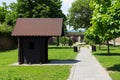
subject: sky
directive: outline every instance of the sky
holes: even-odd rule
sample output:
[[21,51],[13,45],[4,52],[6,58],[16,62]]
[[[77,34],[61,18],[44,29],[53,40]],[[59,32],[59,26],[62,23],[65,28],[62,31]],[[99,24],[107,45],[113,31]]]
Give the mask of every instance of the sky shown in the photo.
[[74,0],[61,0],[63,1],[61,9],[62,9],[64,14],[67,14],[68,13],[68,9],[71,7],[72,3]]

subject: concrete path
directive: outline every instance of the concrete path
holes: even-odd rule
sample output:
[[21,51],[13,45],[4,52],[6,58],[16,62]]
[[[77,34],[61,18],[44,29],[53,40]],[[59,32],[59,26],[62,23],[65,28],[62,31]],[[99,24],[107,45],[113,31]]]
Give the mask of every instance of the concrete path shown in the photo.
[[107,72],[105,70],[99,63],[96,59],[91,53],[90,49],[86,47],[82,47],[80,50],[80,54],[79,52],[78,55],[76,59],[77,60],[80,62],[75,63],[72,68],[71,71],[71,73],[68,79],[69,80],[112,80],[109,76]]

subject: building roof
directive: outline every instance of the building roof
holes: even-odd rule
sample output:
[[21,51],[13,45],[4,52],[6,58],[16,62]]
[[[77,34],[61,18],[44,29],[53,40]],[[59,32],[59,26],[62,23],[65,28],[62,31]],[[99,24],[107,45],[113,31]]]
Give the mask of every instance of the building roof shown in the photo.
[[62,18],[18,18],[15,26],[12,33],[12,36],[61,36],[62,34],[62,28],[63,22],[62,24],[63,20]]

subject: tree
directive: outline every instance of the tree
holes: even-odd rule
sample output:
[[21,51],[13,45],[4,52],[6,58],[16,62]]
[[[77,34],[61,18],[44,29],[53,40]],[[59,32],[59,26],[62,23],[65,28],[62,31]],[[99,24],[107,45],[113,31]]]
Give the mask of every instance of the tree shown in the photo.
[[91,6],[93,9],[93,13],[91,21],[92,26],[91,26],[94,30],[95,35],[97,35],[102,42],[105,42],[106,40],[108,47],[108,53],[110,53],[109,46],[109,40],[110,40],[119,36],[120,34],[120,25],[119,27],[120,23],[119,21],[120,15],[120,6],[119,8],[120,3],[119,0],[92,0],[90,6],[91,4]]
[[14,26],[15,23],[17,18],[17,14],[16,7],[17,9],[16,5],[17,7],[17,3],[13,3],[15,2],[11,3],[8,7],[9,7],[8,13],[6,15],[5,19],[5,23],[7,23],[9,25]]
[[73,45],[73,40],[70,38],[69,37],[68,45],[71,46]]
[[9,4],[11,5],[6,5],[6,3],[4,1],[2,6],[0,6],[0,23],[3,24],[4,23],[10,26],[14,26],[15,23],[17,18],[16,5],[18,4],[14,3]]
[[59,41],[59,37],[56,37],[56,46],[59,46],[60,45]]
[[0,6],[0,23],[3,23],[5,20],[6,15],[8,11],[7,12],[8,7],[5,2],[1,3],[4,5],[2,6]]
[[92,11],[89,5],[90,1],[91,0],[74,0],[76,1],[72,3],[72,6],[69,10],[68,19],[68,23],[69,25],[74,27],[74,29],[83,28],[88,28],[90,25],[90,20],[92,13]]
[[63,37],[59,37],[60,44],[61,43],[64,47],[67,43],[68,45],[69,38],[64,36]]
[[89,28],[88,29],[84,34],[85,34],[85,41],[86,43],[91,45],[98,44],[99,44],[99,51],[101,49],[101,45],[103,42],[102,38],[100,38],[98,32],[97,34],[97,30],[96,32],[94,28],[96,27],[91,27]]
[[38,18],[42,18],[40,17],[45,18],[49,18],[47,17],[52,18],[56,18],[60,17],[58,18],[63,17],[65,18],[65,16],[62,12],[61,7],[61,1],[59,0],[17,0],[18,4],[17,7],[18,17],[25,17],[30,18],[28,17],[32,18],[30,17]]
[[[12,3],[8,6],[7,7],[5,2],[3,5],[3,7],[0,7],[0,20],[1,24],[2,22],[6,22],[9,26],[10,25],[14,26],[15,23],[17,18],[64,18],[64,22],[66,20],[66,16],[62,13],[61,6],[61,2],[62,4],[61,0],[17,0],[17,3]],[[64,25],[65,27],[65,24]]]

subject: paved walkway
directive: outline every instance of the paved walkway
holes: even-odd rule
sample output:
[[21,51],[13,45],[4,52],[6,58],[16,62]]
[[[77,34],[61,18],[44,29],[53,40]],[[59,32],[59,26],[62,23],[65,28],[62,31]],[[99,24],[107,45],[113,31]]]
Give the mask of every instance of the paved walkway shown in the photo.
[[104,69],[98,62],[95,57],[91,54],[90,49],[86,47],[82,47],[80,50],[80,52],[77,57],[76,60],[80,61],[76,63],[75,63],[72,68],[71,71],[71,73],[68,79],[69,80],[112,80]]

